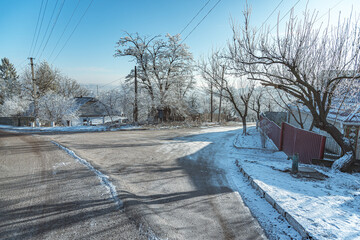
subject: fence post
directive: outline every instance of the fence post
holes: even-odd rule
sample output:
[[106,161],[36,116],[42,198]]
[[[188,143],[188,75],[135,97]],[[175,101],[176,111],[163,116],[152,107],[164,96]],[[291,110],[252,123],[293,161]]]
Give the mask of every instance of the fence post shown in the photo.
[[319,159],[323,159],[324,158],[324,154],[326,141],[326,137],[324,136],[321,137],[321,142],[319,154]]
[[283,147],[283,142],[284,128],[285,123],[283,121],[281,124],[280,140],[279,147],[279,151],[282,151]]

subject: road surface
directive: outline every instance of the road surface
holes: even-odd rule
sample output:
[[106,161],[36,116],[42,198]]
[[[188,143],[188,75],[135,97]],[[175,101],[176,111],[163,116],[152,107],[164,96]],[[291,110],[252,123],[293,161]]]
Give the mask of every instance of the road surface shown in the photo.
[[33,136],[0,132],[0,239],[137,239],[146,239],[144,235],[140,234],[134,222],[129,219],[126,214],[118,210],[116,205],[109,197],[106,190],[92,172],[65,153],[50,142]]
[[[1,201],[1,217],[0,234],[9,238],[18,234],[22,237],[51,238],[55,236],[60,239],[77,237],[86,239],[92,237],[115,239],[133,239],[152,236],[161,239],[266,239],[265,233],[243,202],[238,193],[232,190],[223,170],[217,166],[216,161],[226,161],[226,150],[239,129],[231,128],[220,128],[216,130],[189,129],[148,131],[135,131],[65,134],[59,134],[40,136],[4,136],[0,138],[1,154],[8,156],[0,162],[1,184]],[[93,165],[96,169],[109,176],[110,180],[117,190],[118,196],[124,203],[124,210],[116,211],[114,202],[94,174],[52,144],[52,140],[70,149]]]

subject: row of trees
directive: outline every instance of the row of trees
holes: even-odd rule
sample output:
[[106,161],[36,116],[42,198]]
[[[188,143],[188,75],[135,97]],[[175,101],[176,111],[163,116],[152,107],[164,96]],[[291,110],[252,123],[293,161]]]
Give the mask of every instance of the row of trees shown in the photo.
[[76,112],[74,108],[74,97],[86,95],[90,92],[79,85],[76,81],[65,76],[56,69],[50,67],[47,62],[43,62],[36,66],[34,72],[35,82],[33,81],[31,71],[27,70],[19,77],[14,66],[7,58],[2,58],[0,68],[0,112],[1,116],[18,116],[25,115],[60,124],[62,120],[76,118]]
[[[328,119],[329,112],[336,107],[343,106],[352,89],[354,94],[359,93],[360,63],[360,38],[358,26],[351,18],[339,22],[338,26],[317,27],[317,15],[306,13],[301,20],[291,14],[283,33],[278,23],[278,31],[275,35],[266,27],[258,29],[250,25],[250,11],[246,10],[244,14],[244,23],[240,25],[232,25],[233,35],[226,48],[214,51],[196,64],[187,46],[181,42],[180,35],[172,35],[149,37],[126,33],[117,43],[115,57],[131,57],[138,69],[135,77],[135,71],[131,71],[125,83],[118,89],[101,93],[99,97],[108,108],[109,116],[122,112],[131,118],[134,107],[134,98],[133,79],[137,77],[140,87],[138,93],[139,118],[152,121],[160,117],[164,120],[181,120],[209,109],[204,103],[214,95],[216,99],[219,113],[240,117],[244,126],[242,133],[246,134],[246,123],[250,113],[259,118],[261,111],[274,109],[274,104],[289,111],[303,128],[303,120],[297,112],[304,109],[312,114],[312,124],[310,130],[314,127],[329,133],[349,157],[338,168],[346,171],[354,160],[354,149],[340,131]],[[37,67],[35,74],[37,92],[34,94],[31,73],[26,71],[21,81],[13,67],[7,59],[3,59],[1,69],[0,102],[4,108],[9,100],[14,103],[14,98],[20,98],[32,102],[43,98],[49,100],[45,95],[54,94],[69,98],[88,93],[74,81],[63,76],[44,62]],[[198,91],[200,83],[195,83],[197,71],[204,81],[203,94]],[[16,107],[7,107],[7,109],[21,109],[20,105]]]
[[[358,24],[350,18],[339,21],[338,26],[333,27],[329,24],[325,27],[315,25],[318,19],[316,14],[305,13],[303,18],[299,19],[292,14],[282,33],[279,23],[277,34],[273,34],[267,27],[258,29],[250,25],[250,10],[245,10],[244,15],[244,23],[240,26],[232,24],[233,36],[225,49],[213,52],[210,56],[200,61],[197,65],[193,64],[193,59],[186,46],[181,44],[180,35],[172,36],[168,35],[165,41],[158,37],[149,38],[126,33],[124,37],[119,40],[115,57],[131,56],[140,70],[138,75],[143,88],[147,91],[150,105],[150,115],[154,116],[158,108],[165,109],[172,114],[184,115],[183,107],[184,97],[194,85],[193,71],[196,66],[207,85],[210,93],[215,92],[220,100],[224,99],[231,104],[234,112],[241,118],[244,125],[243,133],[246,134],[246,120],[251,109],[258,116],[265,106],[264,102],[274,102],[291,113],[301,127],[304,127],[301,115],[295,113],[304,110],[310,112],[312,119],[311,129],[315,127],[328,133],[339,145],[348,158],[334,165],[341,170],[348,170],[355,159],[354,149],[350,143],[344,136],[328,119],[329,112],[335,108],[343,107],[350,92],[358,95],[359,91],[360,65],[360,38]],[[132,72],[128,78],[134,77]]]

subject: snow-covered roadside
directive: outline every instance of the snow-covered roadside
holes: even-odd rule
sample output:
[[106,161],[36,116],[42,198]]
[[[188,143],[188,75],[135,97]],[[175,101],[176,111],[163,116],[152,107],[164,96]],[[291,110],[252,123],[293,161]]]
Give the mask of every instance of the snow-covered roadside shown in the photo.
[[[273,198],[282,208],[288,212],[316,239],[360,239],[360,174],[350,174],[335,172],[329,169],[316,166],[315,168],[320,172],[330,177],[324,181],[294,178],[288,173],[281,171],[292,166],[284,153],[280,152],[271,153],[267,151],[248,149],[238,149],[238,160],[243,169],[253,178],[255,182]],[[238,137],[236,140],[236,146],[260,146],[260,134],[253,128],[249,128],[250,135],[245,137]]]
[[134,130],[141,129],[141,127],[139,126],[126,125],[114,128],[110,128],[110,130],[108,126],[82,126],[60,127],[18,127],[7,125],[0,125],[0,130],[4,130],[14,132],[31,132],[35,133],[44,132],[98,132],[111,130],[109,131],[130,130]]

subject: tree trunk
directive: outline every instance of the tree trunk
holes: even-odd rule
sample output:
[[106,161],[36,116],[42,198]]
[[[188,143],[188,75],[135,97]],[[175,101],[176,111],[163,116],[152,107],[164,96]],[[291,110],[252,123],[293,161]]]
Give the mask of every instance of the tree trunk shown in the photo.
[[343,154],[350,153],[352,157],[348,161],[344,161],[344,162],[340,164],[339,170],[343,172],[347,172],[351,171],[352,166],[355,161],[355,152],[349,140],[346,138],[344,136],[340,131],[340,130],[336,128],[333,124],[327,123],[321,128],[320,126],[320,129],[325,131],[331,135],[331,136],[341,148],[343,152]]
[[242,135],[247,135],[247,130],[246,121],[246,117],[242,117],[243,131]]

